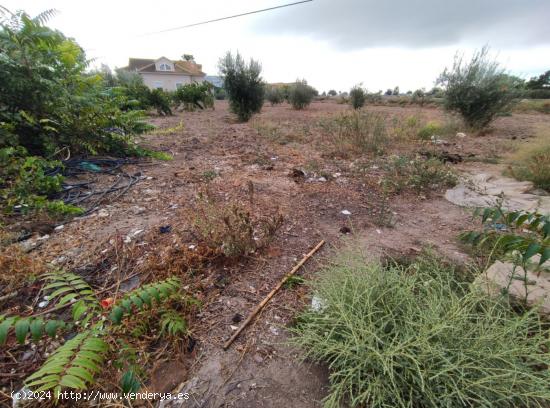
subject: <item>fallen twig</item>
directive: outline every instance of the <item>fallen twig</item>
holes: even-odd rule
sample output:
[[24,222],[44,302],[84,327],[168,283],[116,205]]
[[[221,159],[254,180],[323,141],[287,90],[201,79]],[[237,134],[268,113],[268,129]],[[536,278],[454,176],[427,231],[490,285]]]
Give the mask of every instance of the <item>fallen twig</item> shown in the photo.
[[257,314],[279,290],[287,280],[290,276],[294,275],[307,260],[324,245],[325,241],[321,240],[308,254],[304,256],[300,262],[287,274],[284,277],[277,285],[256,307],[249,315],[243,323],[228,340],[224,344],[222,349],[227,350],[229,347],[239,335],[242,330],[250,323]]

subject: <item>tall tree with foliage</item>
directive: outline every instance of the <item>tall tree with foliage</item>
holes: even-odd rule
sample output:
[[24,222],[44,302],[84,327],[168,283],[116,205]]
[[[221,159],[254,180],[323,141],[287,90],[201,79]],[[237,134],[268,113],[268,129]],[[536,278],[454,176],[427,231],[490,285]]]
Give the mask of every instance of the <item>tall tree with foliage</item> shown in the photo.
[[33,18],[21,10],[14,13],[0,8],[0,105],[0,201],[5,209],[10,209],[17,205],[26,208],[44,206],[50,196],[61,188],[61,178],[48,175],[53,168],[58,168],[61,164],[50,160],[63,152],[70,151],[72,155],[105,153],[123,155],[143,152],[134,144],[133,135],[151,128],[144,121],[144,114],[140,111],[127,111],[120,108],[128,104],[128,97],[114,88],[107,88],[103,75],[85,73],[88,63],[83,51],[75,41],[46,26],[48,19],[54,15],[54,11],[46,11]]
[[245,122],[249,120],[253,114],[260,112],[263,105],[265,91],[265,87],[261,75],[261,63],[252,59],[247,64],[238,52],[234,56],[231,52],[227,52],[225,56],[220,59],[219,64],[219,71],[224,81],[224,88],[228,98],[231,111],[236,115],[240,121]]
[[467,125],[474,129],[482,129],[491,123],[498,114],[509,109],[518,95],[520,84],[518,78],[508,75],[497,61],[490,59],[488,46],[475,53],[470,61],[465,61],[462,55],[457,54],[451,69],[445,69],[436,82],[445,88],[444,105],[447,110],[459,113]]

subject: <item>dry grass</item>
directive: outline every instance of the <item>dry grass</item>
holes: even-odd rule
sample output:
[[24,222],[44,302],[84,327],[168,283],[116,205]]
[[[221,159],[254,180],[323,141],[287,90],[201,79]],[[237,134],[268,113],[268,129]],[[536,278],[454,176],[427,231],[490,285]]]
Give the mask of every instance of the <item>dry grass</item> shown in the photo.
[[236,258],[247,255],[268,245],[283,220],[279,213],[264,215],[259,213],[259,210],[252,205],[253,191],[250,191],[250,205],[234,200],[230,202],[218,200],[207,192],[200,192],[190,222],[195,236],[199,242],[214,251],[219,251],[228,258]]
[[39,259],[26,253],[15,244],[4,249],[0,254],[0,293],[6,294],[34,279],[47,270],[44,263]]
[[529,143],[522,145],[516,153],[512,155],[508,169],[509,174],[518,179],[530,181],[537,187],[545,190],[550,191],[550,129],[539,133],[539,134],[534,140]]

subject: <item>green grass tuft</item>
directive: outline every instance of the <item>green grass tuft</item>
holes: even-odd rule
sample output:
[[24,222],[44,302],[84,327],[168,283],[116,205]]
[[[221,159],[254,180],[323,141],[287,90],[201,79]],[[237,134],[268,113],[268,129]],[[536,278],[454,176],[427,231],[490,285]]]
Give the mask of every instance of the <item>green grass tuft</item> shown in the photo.
[[444,265],[432,258],[422,258],[405,267],[396,265],[384,267],[378,263],[369,261],[357,250],[346,250],[326,266],[313,286],[314,294],[323,301],[322,311],[307,310],[299,316],[292,342],[305,350],[305,356],[328,365],[330,388],[324,402],[325,407],[349,406],[354,407],[490,407],[547,406],[550,401],[549,341],[535,311],[520,316],[513,313],[504,299],[492,299],[477,291],[470,291],[468,284],[458,280],[452,268]]

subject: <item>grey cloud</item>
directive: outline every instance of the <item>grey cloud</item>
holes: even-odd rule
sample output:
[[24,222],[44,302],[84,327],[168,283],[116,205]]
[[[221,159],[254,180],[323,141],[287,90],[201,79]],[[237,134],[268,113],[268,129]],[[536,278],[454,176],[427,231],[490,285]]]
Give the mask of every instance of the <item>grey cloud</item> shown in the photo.
[[486,43],[499,47],[511,47],[531,45],[550,45],[550,0],[370,0],[315,0],[312,2],[260,15],[253,22],[254,32],[272,35],[281,34],[301,34],[328,41],[343,49],[357,49],[366,47],[389,46],[417,48],[450,45],[460,42]]

